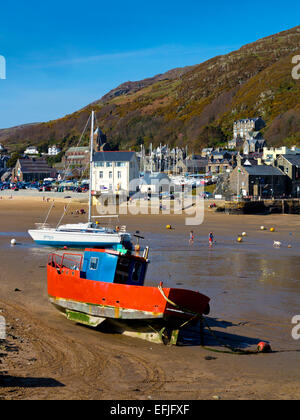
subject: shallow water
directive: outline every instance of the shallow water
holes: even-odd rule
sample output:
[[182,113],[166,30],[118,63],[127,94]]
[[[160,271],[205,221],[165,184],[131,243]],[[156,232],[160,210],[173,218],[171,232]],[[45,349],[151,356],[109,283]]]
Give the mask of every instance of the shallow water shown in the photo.
[[[262,338],[280,341],[282,345],[300,345],[291,338],[292,317],[300,313],[300,261],[299,257],[300,243],[295,239],[285,238],[281,235],[283,246],[279,249],[274,249],[272,240],[266,241],[264,237],[246,238],[242,244],[235,243],[232,237],[221,236],[217,238],[217,244],[210,250],[206,239],[196,240],[195,244],[190,246],[187,239],[178,233],[171,236],[160,234],[149,234],[147,238],[151,247],[150,257],[151,263],[149,267],[147,285],[156,285],[161,281],[167,286],[192,289],[205,294],[211,298],[211,317],[221,318],[238,323],[248,323],[255,327],[262,323],[266,332]],[[287,244],[291,244],[293,248],[289,249]]]
[[[211,318],[228,322],[233,326],[247,325],[247,342],[249,342],[249,336],[276,342],[277,348],[281,346],[292,348],[300,344],[291,338],[292,317],[300,313],[300,239],[289,232],[281,232],[280,239],[283,247],[274,250],[273,240],[277,240],[277,236],[266,237],[259,232],[245,238],[243,244],[238,244],[231,235],[218,235],[215,245],[210,250],[207,237],[196,237],[194,245],[189,245],[187,235],[173,231],[172,234],[146,232],[143,245],[150,245],[150,263],[147,275],[146,286],[156,286],[162,281],[166,287],[186,288],[201,292],[211,298]],[[12,257],[17,254],[27,262],[45,269],[49,253],[53,252],[53,248],[36,246],[25,232],[1,232],[0,236],[4,238],[0,243],[0,247]],[[17,245],[13,248],[5,238],[17,238]],[[43,283],[46,278],[46,270],[42,279]],[[222,330],[225,325],[219,324]],[[244,342],[242,337],[240,345]],[[288,245],[293,246],[289,250]]]

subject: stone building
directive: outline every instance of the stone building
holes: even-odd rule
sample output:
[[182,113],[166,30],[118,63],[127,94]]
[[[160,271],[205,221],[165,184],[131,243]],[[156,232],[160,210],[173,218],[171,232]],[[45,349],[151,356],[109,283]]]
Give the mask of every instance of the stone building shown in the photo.
[[287,183],[287,177],[281,170],[272,166],[263,165],[247,166],[243,166],[237,165],[230,175],[230,188],[233,194],[243,197],[260,197],[264,198],[277,197],[282,197],[286,193]]
[[245,140],[243,146],[243,151],[244,155],[248,155],[252,153],[263,153],[263,150],[266,146],[266,142],[264,139],[260,138],[251,138]]
[[70,166],[71,168],[74,167],[88,167],[90,158],[90,151],[89,147],[71,147],[66,151],[65,155],[62,160],[63,165],[66,167]]
[[12,172],[12,180],[15,181],[27,182],[40,181],[46,178],[55,178],[58,172],[53,168],[49,167],[46,160],[43,158],[28,158],[26,159],[18,159],[15,167]]
[[276,158],[274,165],[282,171],[288,178],[287,188],[286,195],[291,196],[295,198],[300,198],[300,155],[281,155]]
[[257,132],[264,128],[265,124],[264,120],[260,117],[256,118],[242,119],[234,122],[233,131],[233,139],[241,138],[242,139],[246,139],[250,140],[251,138],[251,133]]

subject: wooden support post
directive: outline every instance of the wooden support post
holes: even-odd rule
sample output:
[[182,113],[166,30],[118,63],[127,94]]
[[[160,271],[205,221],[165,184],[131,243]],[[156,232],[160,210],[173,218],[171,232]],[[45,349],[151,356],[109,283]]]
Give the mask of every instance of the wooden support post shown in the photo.
[[202,316],[200,319],[200,344],[203,348],[204,344],[204,322]]

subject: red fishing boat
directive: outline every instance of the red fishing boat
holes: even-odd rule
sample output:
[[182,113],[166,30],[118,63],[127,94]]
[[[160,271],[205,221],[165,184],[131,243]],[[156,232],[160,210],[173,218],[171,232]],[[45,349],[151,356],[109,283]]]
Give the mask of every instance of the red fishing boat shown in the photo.
[[86,249],[84,254],[74,254],[67,252],[61,255],[54,253],[49,256],[47,268],[48,280],[48,291],[50,302],[72,321],[96,327],[106,321],[107,321],[125,331],[131,331],[131,336],[136,330],[140,336],[142,332],[152,335],[155,339],[154,331],[158,332],[158,340],[159,342],[168,331],[170,339],[175,330],[177,338],[180,326],[188,321],[199,320],[202,314],[206,315],[210,312],[209,298],[195,291],[163,287],[162,283],[157,287],[148,287],[144,286],[148,263],[148,248],[142,256],[134,255],[127,251],[120,251],[97,249]]

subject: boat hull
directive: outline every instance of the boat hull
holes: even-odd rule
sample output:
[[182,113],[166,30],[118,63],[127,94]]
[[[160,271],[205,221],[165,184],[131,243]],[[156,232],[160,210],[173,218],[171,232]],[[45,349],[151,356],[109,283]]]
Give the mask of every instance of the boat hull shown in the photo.
[[167,288],[161,289],[157,287],[136,286],[132,285],[112,283],[91,280],[81,277],[81,272],[77,270],[73,270],[65,267],[60,269],[48,263],[48,293],[50,301],[60,310],[66,313],[71,312],[83,314],[101,319],[130,320],[136,320],[147,321],[160,319],[168,322],[174,320],[190,319],[198,315],[208,314],[209,310],[209,298],[197,292],[188,290]]
[[122,234],[106,234],[96,233],[74,232],[67,232],[55,230],[46,230],[43,229],[39,230],[29,230],[28,232],[37,245],[56,247],[83,248],[94,247],[111,248],[119,245],[123,243],[126,244],[130,244],[130,235],[128,234],[120,235]]

